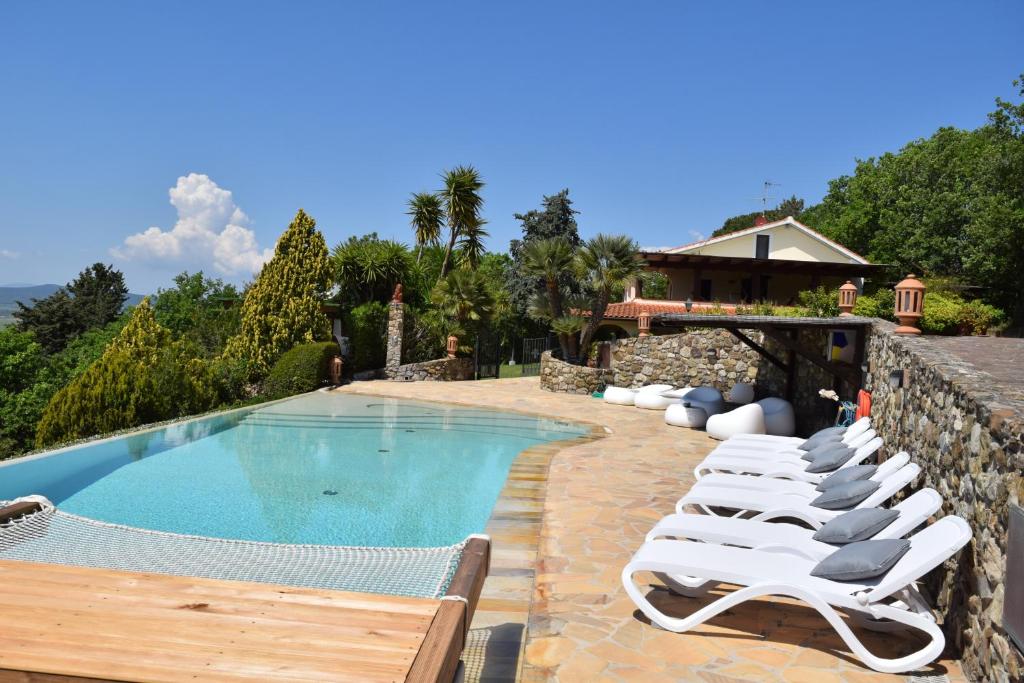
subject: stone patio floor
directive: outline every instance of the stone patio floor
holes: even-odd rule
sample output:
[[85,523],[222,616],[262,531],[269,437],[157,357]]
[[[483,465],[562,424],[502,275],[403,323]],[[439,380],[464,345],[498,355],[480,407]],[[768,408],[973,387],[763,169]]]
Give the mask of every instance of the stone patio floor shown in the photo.
[[[339,391],[515,410],[587,423],[604,428],[605,438],[583,438],[570,445],[531,449],[519,457],[487,528],[494,542],[492,569],[471,628],[464,660],[469,681],[699,681],[729,683],[736,681],[839,682],[897,681],[907,677],[878,674],[861,665],[816,612],[792,600],[768,599],[744,603],[685,635],[656,630],[642,617],[621,588],[620,572],[649,529],[693,483],[692,469],[716,444],[704,432],[665,426],[660,412],[608,405],[590,397],[542,392],[537,377],[454,383],[359,382],[342,387]],[[900,656],[922,645],[915,634],[892,636],[861,632],[867,647],[881,656]],[[651,576],[652,601],[668,613],[683,617],[706,602],[671,595]],[[915,675],[963,681],[963,674],[955,661],[943,660]]]

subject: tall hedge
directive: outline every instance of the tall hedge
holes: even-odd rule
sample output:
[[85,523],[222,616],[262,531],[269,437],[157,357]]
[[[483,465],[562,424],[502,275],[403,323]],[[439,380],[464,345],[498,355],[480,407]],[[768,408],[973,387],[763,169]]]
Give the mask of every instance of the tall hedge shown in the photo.
[[250,374],[254,379],[265,378],[272,365],[282,353],[299,343],[308,343],[329,338],[329,322],[320,309],[330,285],[330,267],[326,243],[313,218],[300,209],[277,243],[274,256],[263,268],[246,294],[242,305],[240,331],[226,346],[225,355],[237,357],[247,363]]
[[264,392],[271,398],[280,398],[317,389],[325,385],[329,376],[329,361],[339,350],[335,342],[320,342],[311,344],[301,344],[284,353],[276,362],[272,368],[265,383]]
[[102,355],[74,380],[55,394],[46,407],[36,431],[36,446],[42,447],[58,442],[91,436],[199,412],[212,408],[218,400],[207,365],[185,344],[172,340],[170,332],[158,324],[146,299],[136,307],[128,323],[106,348]]

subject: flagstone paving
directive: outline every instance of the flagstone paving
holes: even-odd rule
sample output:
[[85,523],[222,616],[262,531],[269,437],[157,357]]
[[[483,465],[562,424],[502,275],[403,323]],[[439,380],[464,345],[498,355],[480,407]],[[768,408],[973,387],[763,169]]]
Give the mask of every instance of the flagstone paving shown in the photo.
[[[609,405],[590,397],[543,392],[536,377],[454,383],[359,382],[345,386],[340,391],[516,410],[588,423],[596,427],[591,437],[529,449],[517,459],[487,529],[494,543],[492,568],[472,626],[464,659],[468,681],[667,681],[825,683],[896,681],[904,677],[879,674],[861,666],[818,613],[792,600],[764,599],[742,604],[684,635],[653,628],[637,610],[621,588],[620,571],[656,520],[673,511],[675,502],[693,482],[692,469],[716,444],[702,432],[665,426],[660,412]],[[694,599],[670,595],[653,576],[644,579],[651,587],[651,601],[668,614],[687,616],[714,598]],[[867,646],[879,655],[898,656],[922,645],[912,633],[897,637],[859,632]],[[964,680],[957,662],[944,660],[916,674]]]

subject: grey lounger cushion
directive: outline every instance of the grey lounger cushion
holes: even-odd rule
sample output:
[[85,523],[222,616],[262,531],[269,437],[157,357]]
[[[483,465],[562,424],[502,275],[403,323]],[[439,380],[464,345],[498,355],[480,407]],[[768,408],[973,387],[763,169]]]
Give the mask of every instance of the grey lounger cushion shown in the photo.
[[831,472],[838,469],[855,455],[857,449],[842,446],[829,450],[816,456],[806,468],[807,473],[818,473]]
[[867,540],[846,545],[819,562],[811,572],[812,576],[839,581],[854,581],[875,578],[887,572],[910,548],[910,541],[903,539],[884,539],[882,540]]
[[878,508],[865,508],[851,510],[825,523],[813,536],[814,540],[826,543],[840,545],[866,540],[871,538],[898,518],[899,514],[898,510]]
[[801,459],[810,462],[814,460],[823,454],[838,449],[844,449],[849,447],[843,443],[838,441],[836,442],[829,442],[822,444],[807,452],[801,455]]
[[812,501],[811,505],[819,508],[833,510],[843,510],[851,508],[860,503],[877,490],[880,486],[879,482],[868,480],[846,482],[836,486],[824,492]]
[[872,464],[861,464],[837,470],[826,477],[816,486],[816,491],[825,491],[839,484],[847,482],[868,479],[874,475],[877,470],[877,466]]
[[817,432],[798,446],[799,450],[812,450],[816,447],[825,443],[832,443],[841,441],[846,431],[846,427],[835,427]]

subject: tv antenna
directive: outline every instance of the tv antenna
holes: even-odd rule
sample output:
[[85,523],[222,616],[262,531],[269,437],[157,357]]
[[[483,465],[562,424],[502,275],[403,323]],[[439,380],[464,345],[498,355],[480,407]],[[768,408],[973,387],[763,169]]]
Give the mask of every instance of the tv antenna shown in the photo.
[[761,216],[765,217],[769,200],[776,198],[771,193],[771,188],[781,186],[781,184],[770,180],[765,180],[763,184],[763,189],[760,199],[762,207]]

